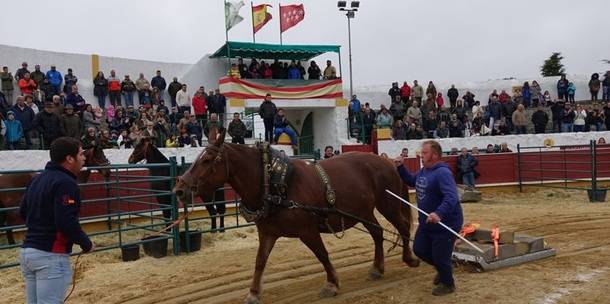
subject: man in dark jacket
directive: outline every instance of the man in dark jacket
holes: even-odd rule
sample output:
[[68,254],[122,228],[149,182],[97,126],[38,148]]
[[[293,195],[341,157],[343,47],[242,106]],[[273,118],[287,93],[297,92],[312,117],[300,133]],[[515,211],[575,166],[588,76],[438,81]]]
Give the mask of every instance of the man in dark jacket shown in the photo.
[[50,155],[51,161],[47,163],[44,171],[32,179],[28,186],[22,200],[20,208],[20,214],[24,221],[27,228],[21,251],[21,270],[25,279],[26,301],[30,303],[63,303],[66,292],[71,282],[72,276],[69,255],[72,251],[73,244],[78,244],[84,252],[92,252],[95,247],[87,235],[81,228],[79,222],[79,213],[81,204],[79,188],[76,183],[76,177],[82,168],[85,162],[84,150],[76,139],[65,137],[57,139],[50,147]]
[[224,125],[226,108],[226,97],[220,93],[219,89],[216,89],[213,95],[211,90],[208,96],[209,100],[208,105],[208,110],[210,114],[214,113],[218,115],[221,128]]
[[502,111],[503,111],[501,103],[498,101],[498,97],[496,96],[492,96],[491,101],[488,106],[489,116],[489,128],[493,128],[495,123],[499,121],[501,121],[500,120],[502,116]]
[[35,65],[35,71],[30,74],[30,78],[35,81],[38,87],[40,87],[46,77],[45,78],[45,73],[43,73],[40,69],[40,65],[36,64],[38,65]]
[[603,114],[605,118],[604,124],[605,122],[606,131],[610,131],[610,101],[608,101],[606,106],[603,107]]
[[472,190],[475,188],[475,179],[478,175],[475,169],[478,164],[478,160],[471,155],[466,147],[461,148],[461,154],[457,158],[457,168],[458,176],[462,179],[463,183],[467,189]]
[[156,76],[152,78],[151,83],[151,89],[155,87],[159,89],[159,93],[160,99],[163,99],[163,93],[167,86],[165,79],[161,76],[161,72],[162,71],[158,70],[156,72]]
[[31,132],[33,128],[33,123],[35,116],[34,112],[30,107],[25,104],[25,100],[23,96],[17,96],[16,103],[12,110],[15,114],[16,120],[20,121],[22,126],[25,140],[26,141],[27,149],[31,149],[32,147]]
[[72,69],[70,68],[68,68],[67,73],[68,74],[64,75],[64,86],[63,91],[65,94],[69,94],[72,90],[72,86],[76,85],[78,80],[78,79],[73,73]]
[[532,114],[532,122],[534,125],[535,132],[536,134],[540,134],[545,133],[546,126],[549,120],[548,115],[544,109],[543,105],[538,105],[537,111]]
[[573,127],[575,115],[575,113],[571,107],[571,103],[566,103],[564,107],[562,116],[561,121],[561,132],[563,133],[568,132],[572,132],[573,131]]
[[568,101],[569,96],[568,95],[568,91],[569,81],[566,77],[565,75],[562,75],[560,79],[558,80],[557,85],[558,98],[565,100],[563,101]]
[[125,75],[124,79],[121,83],[121,90],[123,98],[125,101],[126,106],[133,105],[133,97],[135,90],[136,92],[136,87],[135,83],[131,80],[129,75]]
[[394,82],[393,84],[392,82],[392,87],[389,89],[388,94],[391,98],[390,102],[392,102],[396,100],[396,96],[399,96],[400,98],[400,89],[398,86],[398,82]]
[[61,136],[61,121],[59,116],[54,112],[53,107],[54,109],[53,103],[46,103],[43,111],[39,112],[36,116],[34,121],[34,125],[41,136],[43,143],[42,147],[45,150],[49,149],[53,141]]
[[394,160],[403,183],[416,188],[417,206],[429,214],[426,218],[421,212],[418,218],[419,223],[413,244],[413,252],[424,261],[436,268],[437,274],[434,280],[435,287],[431,293],[437,297],[455,292],[455,286],[452,271],[452,256],[455,237],[447,230],[437,223],[442,222],[455,231],[459,231],[463,224],[463,215],[453,175],[447,164],[441,161],[442,151],[440,144],[435,141],[427,141],[423,143],[421,152],[423,164],[423,168],[414,174],[409,173],[404,165],[404,159],[401,155]]
[[228,133],[232,138],[232,143],[242,144],[246,144],[245,143],[244,139],[246,134],[247,129],[245,125],[241,120],[240,117],[240,113],[234,113],[233,115],[233,119],[229,124],[228,129]]
[[271,100],[271,94],[268,93],[259,108],[258,112],[260,116],[263,120],[265,129],[265,141],[270,142],[273,138],[274,119],[277,112],[276,106]]
[[295,131],[289,128],[289,123],[285,115],[284,110],[280,108],[277,113],[274,119],[274,142],[277,143],[279,138],[282,133],[286,133],[291,139],[291,144],[293,147],[297,145],[297,137]]
[[552,112],[552,132],[558,133],[561,132],[561,122],[563,115],[564,105],[564,101],[562,100],[557,100],[553,102],[552,103],[550,107]]
[[176,96],[177,92],[181,90],[182,86],[183,85],[179,82],[177,77],[174,77],[172,82],[169,84],[168,88],[168,92],[170,96],[172,108],[176,106]]
[[80,139],[82,135],[83,123],[79,116],[75,113],[72,105],[68,104],[65,108],[66,113],[61,117],[61,123],[60,121],[62,133],[65,136],[71,137],[76,139]]
[[450,101],[450,107],[452,108],[456,107],[456,103],[459,96],[459,92],[458,91],[453,84],[452,86],[451,84],[451,88],[448,90],[447,95]]
[[85,102],[84,98],[80,95],[78,91],[78,87],[76,85],[72,86],[72,91],[66,98],[66,105],[70,104],[71,105],[72,105],[75,112],[79,113],[85,110]]

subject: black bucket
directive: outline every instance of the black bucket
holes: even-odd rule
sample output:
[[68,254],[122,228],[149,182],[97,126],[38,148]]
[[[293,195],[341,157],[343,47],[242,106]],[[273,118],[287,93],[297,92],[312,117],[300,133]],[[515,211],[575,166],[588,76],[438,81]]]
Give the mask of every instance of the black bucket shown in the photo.
[[121,247],[122,259],[125,262],[138,260],[140,257],[140,246],[136,244],[137,245],[126,245]]
[[588,189],[590,190],[587,190],[590,203],[591,202],[605,202],[606,198],[607,189],[599,189],[595,191]]
[[186,244],[186,231],[181,231],[179,235],[180,239],[180,246],[181,252],[195,252],[200,250],[201,248],[202,235],[202,231],[196,230],[192,230],[194,231],[189,231],[189,251],[187,251]]
[[[156,258],[159,258],[167,256],[168,239],[163,236],[149,236],[142,238],[142,241],[148,241],[148,242],[143,243],[144,251],[147,255],[152,256]],[[149,240],[153,240],[154,241],[149,241]],[[158,239],[154,240],[153,239]]]

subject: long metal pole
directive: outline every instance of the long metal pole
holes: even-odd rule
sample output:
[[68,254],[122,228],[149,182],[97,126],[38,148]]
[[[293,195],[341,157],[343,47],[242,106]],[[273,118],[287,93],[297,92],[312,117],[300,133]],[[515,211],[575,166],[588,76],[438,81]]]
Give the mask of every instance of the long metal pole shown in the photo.
[[[465,242],[473,248],[481,253],[485,252],[477,246],[472,243],[458,233],[453,230],[452,229],[441,222],[437,223],[439,224],[453,234]],[[429,216],[430,215],[415,205],[411,203],[387,189],[385,191],[398,199],[404,203],[417,210],[421,213],[427,216]]]
[[352,13],[354,12],[348,12],[346,16],[347,16],[348,26],[348,38],[349,58],[349,70],[350,76],[350,94],[349,98],[353,97],[353,87],[352,66],[352,56],[351,35],[351,22],[350,13],[354,14]]

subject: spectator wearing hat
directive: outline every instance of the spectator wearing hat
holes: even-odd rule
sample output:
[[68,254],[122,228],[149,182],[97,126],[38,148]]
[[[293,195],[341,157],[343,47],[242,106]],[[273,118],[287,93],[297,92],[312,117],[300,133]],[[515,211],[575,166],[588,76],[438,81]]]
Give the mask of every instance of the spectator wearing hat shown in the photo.
[[77,139],[80,139],[82,135],[83,124],[79,116],[75,113],[72,104],[65,105],[65,111],[66,113],[61,116],[61,120],[60,122],[62,135],[70,137]]
[[15,81],[17,81],[17,82],[23,78],[24,78],[25,74],[30,72],[28,69],[28,64],[27,62],[23,62],[22,65],[22,67],[17,70],[15,74]]
[[72,86],[76,85],[78,81],[78,79],[73,73],[72,69],[70,68],[68,68],[67,73],[64,77],[64,86],[63,91],[65,94],[69,94],[71,92]]
[[34,127],[36,128],[42,139],[42,143],[41,145],[44,150],[48,150],[55,139],[61,137],[61,120],[59,116],[53,111],[54,107],[52,102],[46,102],[45,105],[44,110],[37,114],[34,120]]
[[60,72],[56,70],[56,66],[55,65],[51,65],[51,69],[46,73],[46,77],[49,81],[50,84],[53,88],[53,95],[58,95],[61,91],[61,87],[63,80],[62,76]]
[[22,126],[20,121],[16,119],[14,111],[10,110],[7,113],[7,119],[4,123],[6,130],[5,137],[5,141],[9,150],[14,150],[18,149],[20,141],[24,134]]

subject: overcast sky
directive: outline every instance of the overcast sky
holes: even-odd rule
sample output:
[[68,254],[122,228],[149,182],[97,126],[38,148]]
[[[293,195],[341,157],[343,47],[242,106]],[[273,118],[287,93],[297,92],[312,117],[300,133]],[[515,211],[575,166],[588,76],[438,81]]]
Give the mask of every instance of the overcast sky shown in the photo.
[[[360,9],[352,23],[354,85],[368,85],[415,79],[446,81],[495,79],[499,78],[538,76],[541,63],[554,51],[562,52],[568,73],[585,74],[610,69],[601,59],[610,59],[609,17],[610,0],[513,0],[509,1],[493,0],[362,0]],[[113,0],[93,1],[71,0],[35,0],[19,1],[5,0],[0,5],[0,44],[48,50],[170,62],[194,63],[205,54],[215,52],[225,41],[223,0]],[[345,16],[337,10],[335,0],[282,1],[282,4],[304,3],[306,16],[303,22],[284,33],[284,44],[340,44],[342,48],[343,70],[347,76],[347,24]],[[273,20],[257,33],[257,42],[279,43],[278,1],[269,2],[255,1],[255,4],[268,3],[272,5]],[[245,1],[241,14],[245,19],[229,32],[229,40],[252,42],[250,2]]]

